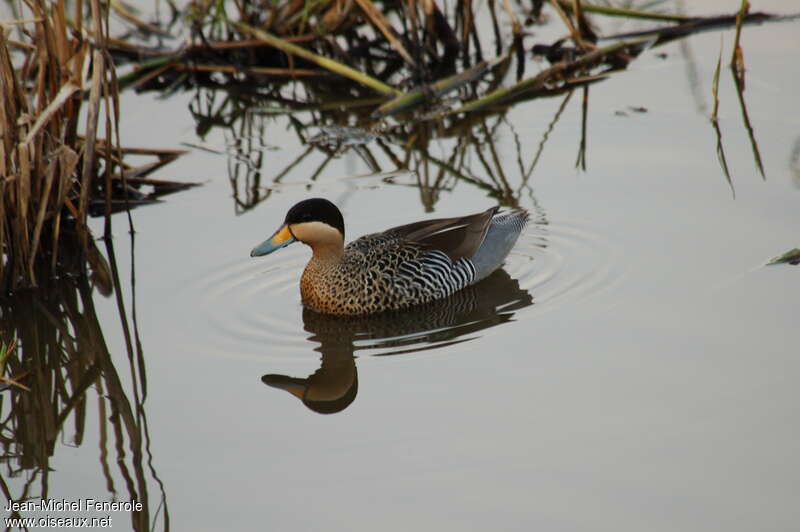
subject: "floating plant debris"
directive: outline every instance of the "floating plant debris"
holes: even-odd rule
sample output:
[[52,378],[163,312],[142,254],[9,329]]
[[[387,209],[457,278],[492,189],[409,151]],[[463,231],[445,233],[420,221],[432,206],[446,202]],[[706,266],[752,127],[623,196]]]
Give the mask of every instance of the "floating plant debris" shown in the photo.
[[800,248],[795,248],[781,255],[774,257],[767,262],[766,265],[788,264],[793,265],[800,265]]

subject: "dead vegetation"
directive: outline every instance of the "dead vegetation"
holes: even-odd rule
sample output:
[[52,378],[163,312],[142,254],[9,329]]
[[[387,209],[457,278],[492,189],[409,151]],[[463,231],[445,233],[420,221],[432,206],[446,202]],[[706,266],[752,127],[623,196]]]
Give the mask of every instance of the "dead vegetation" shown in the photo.
[[[624,69],[645,50],[698,32],[772,20],[766,13],[748,14],[744,5],[731,15],[696,18],[650,10],[621,9],[575,1],[486,3],[492,24],[479,30],[471,2],[362,2],[318,2],[310,12],[302,12],[303,2],[245,3],[228,7],[198,2],[191,4],[192,40],[173,50],[143,50],[149,59],[125,78],[143,91],[188,88],[197,92],[191,106],[201,138],[209,128],[222,127],[228,135],[229,171],[238,213],[264,200],[298,168],[306,168],[301,181],[314,182],[332,158],[353,149],[374,173],[409,170],[417,177],[424,204],[432,209],[439,187],[450,187],[454,178],[488,189],[501,203],[514,204],[520,194],[512,188],[494,145],[493,133],[504,124],[503,116],[515,103],[549,97],[564,98],[550,130],[577,89],[582,116],[576,167],[586,170],[588,115],[590,86]],[[268,124],[278,115],[284,116],[307,149],[293,162],[270,177],[263,175]],[[592,18],[603,16],[650,21],[655,28],[603,36]],[[430,142],[446,137],[457,141],[448,161],[433,158]],[[546,142],[545,137],[531,162],[520,153],[519,173],[526,184]],[[560,38],[542,43],[536,35],[541,25],[563,25]],[[306,163],[314,152],[324,157],[308,178]],[[529,73],[531,50],[545,65],[539,72]],[[721,166],[728,177],[720,140]],[[325,24],[334,19],[339,21],[333,30]],[[381,165],[381,154],[394,164]],[[757,154],[752,127],[748,129]]]
[[[82,273],[86,262],[62,260],[63,249],[78,247],[86,259],[92,260],[93,238],[87,225],[88,216],[106,216],[106,235],[110,235],[111,213],[152,199],[156,196],[184,186],[178,183],[144,181],[149,173],[177,157],[179,152],[168,150],[135,150],[119,148],[119,87],[113,60],[107,50],[108,14],[99,0],[75,3],[71,12],[66,1],[25,0],[21,12],[22,18],[3,23],[0,30],[0,190],[0,290],[6,294],[19,288],[37,286],[43,277]],[[157,160],[140,166],[132,166],[127,159],[134,152]],[[145,195],[140,189],[145,182],[152,185],[153,191]]]
[[[737,25],[732,65],[740,96],[744,89],[743,55],[738,42],[742,24],[772,19],[764,13],[749,14],[746,1],[733,15],[699,18],[635,8],[623,9],[573,0],[488,0],[482,24],[472,1],[440,2],[433,0],[308,0],[221,2],[194,0],[172,22],[186,24],[191,37],[177,47],[143,46],[131,38],[109,38],[109,15],[112,10],[141,34],[167,39],[175,28],[144,21],[119,3],[24,0],[19,18],[3,24],[0,34],[0,85],[2,137],[0,141],[0,247],[2,254],[0,285],[4,292],[37,284],[43,275],[61,275],[62,248],[78,246],[86,259],[92,261],[88,216],[105,216],[105,236],[110,235],[111,213],[153,201],[157,196],[183,188],[184,184],[147,178],[149,174],[180,155],[180,151],[122,148],[119,137],[119,90],[127,86],[169,94],[173,90],[223,90],[227,95],[221,107],[198,112],[198,132],[221,124],[214,117],[232,111],[239,117],[265,107],[284,113],[312,111],[316,127],[355,126],[368,133],[402,140],[403,148],[426,154],[428,139],[468,131],[487,116],[500,115],[519,101],[570,94],[580,87],[584,117],[577,166],[586,168],[586,110],[589,104],[589,86],[623,69],[647,48],[700,31]],[[657,28],[603,36],[590,18],[600,16],[653,21]],[[538,27],[549,21],[563,24],[560,39],[537,43]],[[740,97],[745,124],[753,140],[753,153],[760,171],[764,172],[744,102]],[[538,72],[530,73],[530,51],[550,64]],[[134,61],[135,65],[118,79],[115,64]],[[132,165],[131,157],[153,157],[144,164]],[[410,158],[394,155],[401,166]]]
[[[106,235],[110,234],[111,213],[152,201],[185,185],[169,181],[148,179],[149,174],[181,154],[177,151],[122,148],[119,141],[119,91],[122,86],[161,91],[201,87],[223,89],[248,108],[269,103],[290,112],[313,108],[329,116],[349,114],[344,120],[322,119],[318,125],[357,125],[367,131],[403,128],[422,120],[440,120],[439,130],[463,130],[476,120],[470,114],[502,112],[518,101],[564,94],[625,68],[645,47],[710,27],[768,19],[764,14],[747,15],[744,5],[737,16],[702,19],[594,5],[578,1],[488,2],[490,27],[480,28],[472,2],[337,0],[271,2],[267,0],[226,3],[194,0],[183,14],[191,30],[191,40],[175,49],[147,48],[108,36],[109,9],[98,0],[86,4],[25,0],[22,18],[4,24],[0,36],[1,144],[0,163],[0,247],[2,254],[0,285],[4,292],[36,284],[43,275],[60,275],[60,248],[78,245],[89,259],[92,238],[87,225],[88,216],[106,216]],[[531,48],[552,64],[534,75],[527,74],[531,32],[525,26],[542,22],[546,5],[551,18],[563,21],[566,38]],[[589,14],[656,20],[670,26],[616,36],[605,46],[588,18]],[[167,37],[168,30],[138,19],[120,3],[110,8],[142,32]],[[118,80],[114,61],[140,61],[133,70]],[[128,162],[132,156],[149,156],[156,159],[136,166]],[[577,163],[585,167],[585,136]],[[427,134],[409,134],[412,139],[425,139]]]
[[[623,68],[643,49],[701,31],[769,20],[772,15],[744,12],[712,17],[691,17],[648,10],[621,9],[574,0],[488,1],[485,7],[490,16],[491,27],[480,27],[473,2],[404,1],[336,0],[274,2],[257,0],[231,4],[196,0],[184,11],[191,28],[190,40],[173,49],[137,47],[133,45],[111,46],[115,56],[129,60],[137,57],[142,63],[122,81],[139,89],[160,90],[203,86],[281,99],[283,89],[294,80],[316,88],[303,102],[305,106],[326,103],[315,98],[317,92],[336,95],[339,100],[376,97],[374,118],[382,118],[413,106],[440,104],[457,89],[460,107],[450,112],[467,112],[484,106],[507,102],[520,95],[542,94],[542,88],[553,89],[583,83],[587,78]],[[645,30],[605,36],[599,35],[588,15],[620,17],[668,24]],[[536,36],[538,26],[554,19],[563,21],[565,34],[554,42],[529,44]],[[550,60],[552,67],[532,76],[526,74],[529,50]],[[511,71],[517,82],[498,88]]]
[[[144,509],[129,514],[133,530],[150,530],[159,516],[169,524],[164,490],[151,505],[148,494],[153,480],[160,485],[149,454],[149,439],[143,405],[146,394],[145,366],[134,318],[132,331],[128,320],[110,238],[105,239],[105,251],[101,251],[87,224],[89,216],[104,216],[106,238],[111,235],[111,213],[145,203],[187,185],[169,181],[148,179],[149,174],[179,156],[180,151],[121,148],[119,140],[120,103],[115,67],[107,48],[108,13],[98,0],[69,4],[64,1],[25,0],[18,18],[0,25],[0,318],[0,446],[2,450],[1,490],[9,501],[47,500],[53,458],[62,439],[77,447],[83,445],[89,411],[86,392],[93,387],[98,393],[99,465],[112,499],[125,492],[129,500],[141,502]],[[94,309],[94,289],[105,295],[115,294],[127,349],[131,375],[119,376]],[[149,159],[146,163],[133,165],[129,160],[135,156]],[[24,482],[7,483],[5,479],[17,477]]]

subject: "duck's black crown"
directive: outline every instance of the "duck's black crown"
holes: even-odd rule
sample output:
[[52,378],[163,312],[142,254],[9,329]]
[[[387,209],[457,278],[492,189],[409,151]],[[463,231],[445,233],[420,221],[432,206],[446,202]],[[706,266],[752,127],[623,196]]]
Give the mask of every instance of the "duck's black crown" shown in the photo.
[[343,236],[345,232],[343,216],[337,207],[331,202],[322,198],[314,198],[302,201],[296,204],[288,211],[284,223],[288,225],[310,222],[321,222],[331,226],[340,231]]

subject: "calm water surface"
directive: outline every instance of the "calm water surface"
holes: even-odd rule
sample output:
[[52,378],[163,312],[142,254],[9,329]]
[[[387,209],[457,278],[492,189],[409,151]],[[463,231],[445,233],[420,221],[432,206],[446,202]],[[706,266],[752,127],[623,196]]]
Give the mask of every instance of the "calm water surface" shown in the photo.
[[[800,523],[797,324],[800,271],[792,266],[761,267],[768,259],[800,245],[800,129],[796,101],[800,71],[797,22],[745,28],[748,108],[767,176],[758,174],[729,72],[720,81],[720,125],[736,197],[720,169],[710,115],[712,78],[721,40],[728,57],[733,31],[703,34],[643,55],[628,70],[590,88],[586,171],[574,170],[581,129],[581,95],[575,94],[555,126],[528,182],[519,167],[528,168],[563,99],[539,100],[517,106],[492,126],[500,163],[520,205],[531,210],[533,221],[501,272],[453,299],[406,315],[341,321],[304,311],[299,302],[298,278],[310,251],[299,244],[263,259],[251,259],[248,251],[276,228],[291,205],[308,196],[327,196],[343,209],[349,239],[413,220],[475,212],[497,203],[482,189],[454,179],[431,200],[408,172],[376,175],[352,150],[331,161],[314,181],[309,178],[325,158],[319,151],[308,154],[257,207],[237,214],[228,174],[231,137],[216,129],[200,140],[187,108],[193,95],[124,95],[123,145],[174,148],[184,141],[221,152],[194,151],[169,167],[169,177],[206,183],[133,214],[137,233],[132,255],[125,219],[115,218],[117,263],[125,279],[135,258],[135,302],[147,380],[145,407],[150,440],[142,470],[155,529],[196,530],[542,530],[789,531]],[[47,484],[48,498],[130,499],[124,472],[114,466],[118,450],[108,446],[108,477],[98,459],[104,390],[89,389],[81,444],[70,421],[53,447]],[[282,117],[267,123],[263,185],[306,150]],[[128,367],[115,301],[95,294],[94,303],[110,353],[123,375]],[[31,477],[24,471],[3,478],[17,498]],[[453,138],[431,144],[443,159],[455,148]],[[130,514],[114,514],[114,530],[131,528]],[[469,165],[484,178],[477,154]]]

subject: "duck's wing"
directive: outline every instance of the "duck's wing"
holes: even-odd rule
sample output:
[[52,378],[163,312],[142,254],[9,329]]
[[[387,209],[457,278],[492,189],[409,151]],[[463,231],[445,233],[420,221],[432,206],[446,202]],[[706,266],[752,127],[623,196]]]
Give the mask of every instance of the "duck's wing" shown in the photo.
[[452,261],[472,257],[483,242],[492,219],[500,208],[496,206],[483,212],[472,215],[459,217],[428,220],[413,223],[389,229],[384,233],[388,236],[398,237],[429,249],[433,249],[446,253]]

